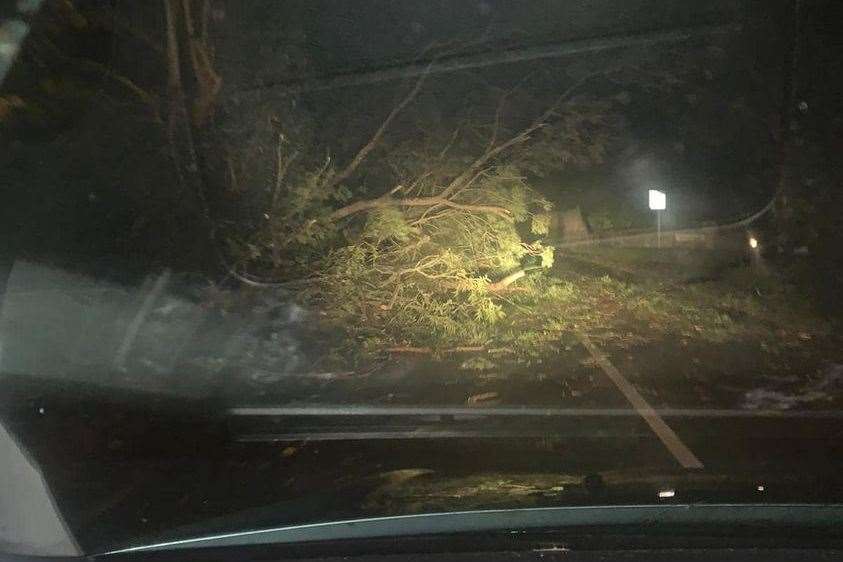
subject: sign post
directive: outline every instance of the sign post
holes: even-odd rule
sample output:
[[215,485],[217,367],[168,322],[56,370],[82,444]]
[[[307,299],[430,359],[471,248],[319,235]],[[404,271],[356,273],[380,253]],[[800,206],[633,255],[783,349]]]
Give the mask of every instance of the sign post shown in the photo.
[[649,201],[649,208],[656,211],[657,223],[657,247],[661,248],[661,211],[666,209],[666,193],[658,190],[651,189],[648,191]]

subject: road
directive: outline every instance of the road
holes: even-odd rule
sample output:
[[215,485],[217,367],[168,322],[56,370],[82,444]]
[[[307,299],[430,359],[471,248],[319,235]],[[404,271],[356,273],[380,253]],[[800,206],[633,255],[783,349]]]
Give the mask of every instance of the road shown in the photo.
[[[486,507],[677,501],[838,501],[843,499],[843,403],[843,346],[836,335],[791,331],[778,338],[775,350],[753,335],[720,341],[685,336],[657,337],[643,324],[636,339],[569,334],[551,354],[526,362],[504,355],[468,351],[435,359],[425,356],[399,356],[365,371],[326,371],[303,359],[319,351],[306,347],[302,310],[255,302],[252,317],[227,319],[232,331],[216,332],[189,300],[169,293],[147,307],[156,277],[137,293],[103,285],[86,286],[69,299],[66,284],[80,282],[63,275],[57,290],[20,280],[9,285],[30,300],[6,300],[4,327],[24,327],[42,347],[12,356],[6,338],[0,419],[40,466],[78,542],[85,548],[132,545],[159,538],[356,516]],[[45,361],[52,335],[31,322],[34,293],[47,321],[63,315],[63,327],[88,318],[75,337],[86,342],[90,370],[65,374],[60,360]],[[207,363],[179,363],[177,356],[217,348],[220,357],[239,357],[238,369],[223,366],[204,372]],[[635,267],[613,268],[608,255],[578,256],[584,273],[599,260],[600,273],[631,279],[641,274]],[[108,297],[106,337],[99,337],[98,324],[87,313],[90,303]],[[56,346],[57,354],[79,358],[79,350]],[[152,344],[166,335],[173,344],[167,350]],[[51,294],[61,294],[61,308],[50,307]],[[648,262],[647,271],[661,276],[661,265]],[[10,374],[10,364],[33,369]],[[114,370],[114,357],[121,358],[123,369]],[[203,328],[185,329],[188,320]]]
[[[843,411],[822,400],[789,408],[752,408],[716,399],[694,404],[621,354],[609,353],[604,356],[655,412],[644,411],[607,373],[584,345],[570,349],[559,362],[529,371],[516,368],[482,372],[461,369],[459,357],[446,362],[407,360],[401,366],[360,377],[312,373],[287,379],[283,386],[262,382],[210,401],[108,391],[75,383],[67,387],[26,377],[4,378],[4,420],[39,462],[81,545],[136,544],[146,539],[345,517],[475,507],[659,502],[658,493],[675,493],[678,501],[824,501],[843,498],[840,477],[843,437]],[[666,432],[647,418],[655,414]],[[666,369],[651,362],[652,372]]]

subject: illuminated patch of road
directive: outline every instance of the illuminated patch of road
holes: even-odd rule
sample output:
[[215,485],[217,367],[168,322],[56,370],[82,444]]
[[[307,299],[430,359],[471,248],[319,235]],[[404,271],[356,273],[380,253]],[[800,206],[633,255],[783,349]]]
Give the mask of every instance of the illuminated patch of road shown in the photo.
[[634,386],[627,380],[609,360],[605,354],[584,334],[580,333],[578,337],[598,365],[626,398],[683,468],[690,469],[698,469],[703,468],[703,464],[647,402]]

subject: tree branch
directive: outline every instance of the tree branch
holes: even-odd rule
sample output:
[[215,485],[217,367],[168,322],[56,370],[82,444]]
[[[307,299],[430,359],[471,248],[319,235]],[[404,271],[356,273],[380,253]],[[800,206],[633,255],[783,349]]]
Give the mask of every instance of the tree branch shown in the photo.
[[384,208],[392,206],[415,207],[423,207],[440,205],[462,210],[494,214],[511,220],[511,213],[506,209],[500,206],[458,203],[441,196],[419,197],[413,198],[395,199],[387,195],[375,199],[359,201],[338,209],[329,215],[329,220],[335,221],[366,210],[377,208]]
[[202,0],[200,27],[200,36],[202,41],[207,44],[209,40],[209,24],[211,17],[211,9],[210,0]]
[[155,120],[160,122],[160,116],[158,110],[158,100],[156,96],[148,92],[127,77],[116,73],[110,67],[89,59],[69,56],[49,40],[38,41],[38,47],[44,48],[49,51],[50,57],[56,59],[76,68],[81,72],[95,74],[111,80],[137,98],[140,102],[149,107]]
[[496,143],[501,121],[502,112],[511,91],[507,91],[501,95],[497,105],[492,134],[487,146],[486,150],[490,150]]
[[605,74],[606,71],[589,74],[578,80],[561,94],[553,104],[527,127],[506,141],[495,147],[491,146],[482,154],[465,170],[452,181],[441,194],[442,197],[449,197],[458,189],[480,168],[511,147],[529,140],[530,135],[545,125],[547,120],[556,112],[563,102],[570,98],[579,88],[589,80],[599,75]]
[[457,127],[453,132],[448,142],[440,152],[438,156],[438,160],[442,160],[455,142],[458,136],[460,131],[460,127]]
[[[294,150],[288,159],[284,159],[283,152],[283,148],[285,141],[283,134],[279,133],[278,138],[276,152],[276,177],[274,190],[270,206],[270,215],[273,216],[277,213],[281,198],[281,194],[283,190],[284,181],[290,166],[297,158],[299,154],[298,150]],[[280,245],[275,232],[272,232],[272,247],[271,249],[273,262],[276,267],[280,265]]]
[[401,346],[395,346],[384,349],[388,353],[399,353],[422,354],[431,354],[435,351],[439,353],[450,354],[472,352],[482,352],[487,350],[484,346],[460,346],[435,350],[429,347]]
[[193,105],[193,115],[194,123],[198,126],[202,125],[212,115],[215,101],[222,85],[222,79],[212,66],[210,50],[204,36],[207,34],[206,23],[203,23],[202,35],[197,34],[194,22],[194,18],[191,7],[191,0],[182,0],[182,5],[188,39],[189,53],[194,75],[198,89],[198,95]]
[[506,288],[526,275],[526,269],[520,269],[515,272],[508,275],[499,281],[494,283],[489,284],[488,288],[489,292],[498,292]]
[[168,94],[167,136],[182,195],[188,197],[190,204],[198,208],[210,235],[213,236],[214,229],[211,224],[209,207],[207,202],[191,125],[187,109],[187,103],[183,83],[178,33],[181,17],[176,4],[177,0],[163,0],[166,21]]
[[[420,76],[415,85],[402,100],[398,105],[394,107],[387,117],[366,145],[364,145],[348,165],[341,171],[334,175],[328,183],[326,187],[331,188],[348,179],[365,159],[368,155],[378,144],[391,123],[395,118],[418,94],[428,75],[428,72],[424,72]],[[428,66],[429,69],[432,65],[433,61]]]

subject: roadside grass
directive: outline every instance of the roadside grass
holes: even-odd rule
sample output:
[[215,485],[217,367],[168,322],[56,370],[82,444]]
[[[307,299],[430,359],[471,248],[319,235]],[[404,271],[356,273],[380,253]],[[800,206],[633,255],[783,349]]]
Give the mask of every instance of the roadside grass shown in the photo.
[[621,273],[640,281],[650,280],[662,283],[683,282],[691,280],[717,277],[723,269],[740,265],[742,256],[738,254],[706,249],[662,248],[645,248],[598,246],[590,248],[566,251],[561,257],[568,257],[575,260]]
[[[505,309],[507,313],[500,332],[500,345],[511,347],[514,353],[523,357],[538,357],[556,347],[570,335],[581,331],[599,340],[623,347],[669,338],[678,338],[684,341],[718,343],[752,341],[769,348],[803,342],[831,334],[832,326],[816,314],[799,287],[785,274],[760,271],[739,263],[718,261],[710,252],[699,256],[684,251],[685,260],[698,265],[696,272],[706,272],[699,281],[687,281],[687,271],[669,257],[663,260],[673,267],[671,275],[660,275],[650,265],[652,252],[605,252],[599,256],[599,272],[614,269],[613,257],[620,257],[619,279],[609,275],[590,275],[581,271],[565,276],[563,259],[555,277],[535,281],[535,290],[525,291],[523,299],[514,299],[514,307]],[[643,270],[647,272],[630,280],[630,275]]]

